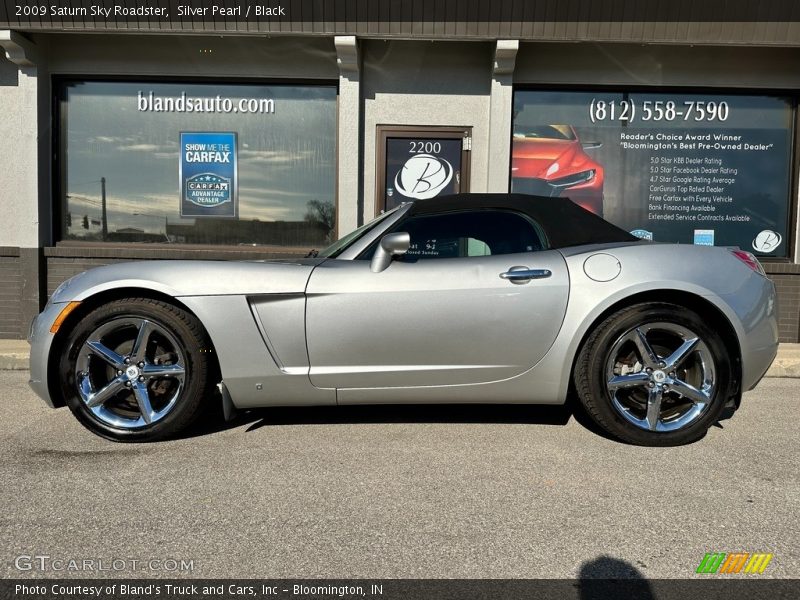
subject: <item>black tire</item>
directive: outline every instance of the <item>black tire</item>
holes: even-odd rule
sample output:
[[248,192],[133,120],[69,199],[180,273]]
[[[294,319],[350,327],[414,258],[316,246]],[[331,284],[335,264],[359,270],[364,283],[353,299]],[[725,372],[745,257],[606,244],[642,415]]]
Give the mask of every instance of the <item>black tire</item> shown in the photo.
[[[588,336],[577,357],[573,379],[578,397],[590,418],[605,431],[623,441],[642,446],[674,446],[692,443],[704,437],[707,431],[720,417],[732,389],[732,374],[731,359],[720,334],[698,315],[685,307],[667,303],[641,303],[623,309],[609,316]],[[639,348],[630,352],[638,359],[633,371],[622,374],[648,378],[647,382],[613,392],[609,389],[608,378],[610,365],[627,365],[612,359],[611,353],[626,355],[626,334],[635,335],[636,330],[645,331],[655,323],[670,324],[677,330],[689,330],[699,339],[698,346],[712,362],[713,384],[709,389],[709,400],[694,418],[673,431],[652,431],[632,423],[617,406],[624,402],[629,415],[647,420],[647,395],[653,387],[659,387],[654,378],[663,378],[665,374],[658,365],[651,375],[644,368],[645,359],[638,360]],[[684,406],[700,406],[674,390],[678,385],[666,385],[663,400],[668,414],[671,409],[677,417]],[[669,331],[656,328],[651,330],[665,340],[660,351],[656,345],[652,346],[659,364],[677,347],[669,346]],[[692,367],[693,354],[687,354],[687,370],[676,372],[676,380],[701,377],[698,372],[707,372],[701,361]],[[637,412],[644,395],[644,413]],[[666,383],[672,383],[671,372],[667,377]],[[614,370],[610,373],[615,377],[618,371]],[[676,419],[673,426],[680,424]]]
[[[147,298],[126,298],[110,302],[91,311],[77,323],[66,342],[59,365],[59,379],[64,400],[77,419],[92,432],[106,439],[119,442],[151,442],[172,438],[187,430],[201,415],[210,396],[209,383],[211,345],[203,326],[195,316],[169,303]],[[182,379],[170,376],[137,378],[147,389],[147,395],[155,414],[160,399],[164,402],[163,417],[145,424],[143,413],[139,407],[141,425],[135,426],[136,397],[130,385],[136,386],[136,380],[123,382],[129,389],[121,389],[100,406],[107,415],[100,416],[88,406],[78,386],[78,379],[85,379],[100,388],[109,384],[113,378],[126,378],[124,373],[88,351],[85,346],[90,336],[107,329],[110,349],[124,357],[136,345],[134,340],[127,341],[135,331],[133,323],[144,318],[154,330],[146,338],[149,343],[144,351],[152,354],[145,359],[150,368],[183,368]],[[126,425],[115,425],[107,416],[118,416]],[[79,361],[88,367],[77,375]],[[114,382],[114,389],[121,385]],[[141,374],[148,373],[142,367]]]

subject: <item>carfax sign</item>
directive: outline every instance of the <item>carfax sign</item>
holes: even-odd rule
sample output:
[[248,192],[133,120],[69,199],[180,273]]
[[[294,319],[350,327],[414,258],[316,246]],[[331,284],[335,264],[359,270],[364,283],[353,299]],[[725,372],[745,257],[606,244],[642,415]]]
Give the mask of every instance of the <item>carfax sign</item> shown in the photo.
[[180,137],[181,157],[179,171],[181,194],[180,213],[182,217],[238,217],[237,168],[237,134],[233,132],[181,132]]

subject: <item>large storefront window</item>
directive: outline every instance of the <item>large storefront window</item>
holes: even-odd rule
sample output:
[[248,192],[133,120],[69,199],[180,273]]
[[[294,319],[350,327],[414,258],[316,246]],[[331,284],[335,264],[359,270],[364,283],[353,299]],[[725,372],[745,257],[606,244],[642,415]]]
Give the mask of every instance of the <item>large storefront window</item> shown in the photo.
[[794,108],[791,99],[769,96],[660,93],[656,94],[597,92],[519,91],[515,92],[511,184],[512,191],[570,199],[640,237],[658,241],[741,247],[762,256],[787,257]]
[[248,85],[106,82],[67,83],[63,88],[62,159],[63,225],[62,240],[284,246],[301,248],[324,245],[334,237],[335,210],[336,86]]

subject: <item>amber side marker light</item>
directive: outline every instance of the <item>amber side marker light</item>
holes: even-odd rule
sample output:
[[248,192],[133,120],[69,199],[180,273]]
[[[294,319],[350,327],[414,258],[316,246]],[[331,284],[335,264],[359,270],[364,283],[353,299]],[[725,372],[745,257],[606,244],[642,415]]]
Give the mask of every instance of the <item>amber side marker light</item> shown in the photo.
[[82,302],[76,301],[70,302],[64,307],[55,320],[50,329],[50,333],[56,334],[60,327],[72,311],[79,306]]

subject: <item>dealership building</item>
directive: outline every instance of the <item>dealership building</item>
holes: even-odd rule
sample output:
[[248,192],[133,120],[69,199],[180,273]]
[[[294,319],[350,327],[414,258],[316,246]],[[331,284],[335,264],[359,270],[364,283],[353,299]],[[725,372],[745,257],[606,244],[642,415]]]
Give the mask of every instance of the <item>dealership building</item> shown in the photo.
[[[30,321],[62,281],[93,266],[140,259],[240,260],[305,256],[402,202],[456,192],[519,192],[550,196],[554,202],[574,201],[642,238],[669,242],[740,247],[756,254],[778,288],[780,340],[800,342],[800,221],[798,217],[798,101],[800,94],[800,14],[785,2],[725,2],[687,3],[471,1],[277,1],[271,14],[244,17],[248,2],[218,1],[231,15],[211,14],[214,4],[195,1],[192,15],[169,0],[141,4],[163,8],[163,15],[114,16],[115,5],[134,9],[136,3],[99,0],[22,7],[6,2],[0,10],[0,108],[0,338],[25,338]],[[91,5],[112,11],[93,15]]]

